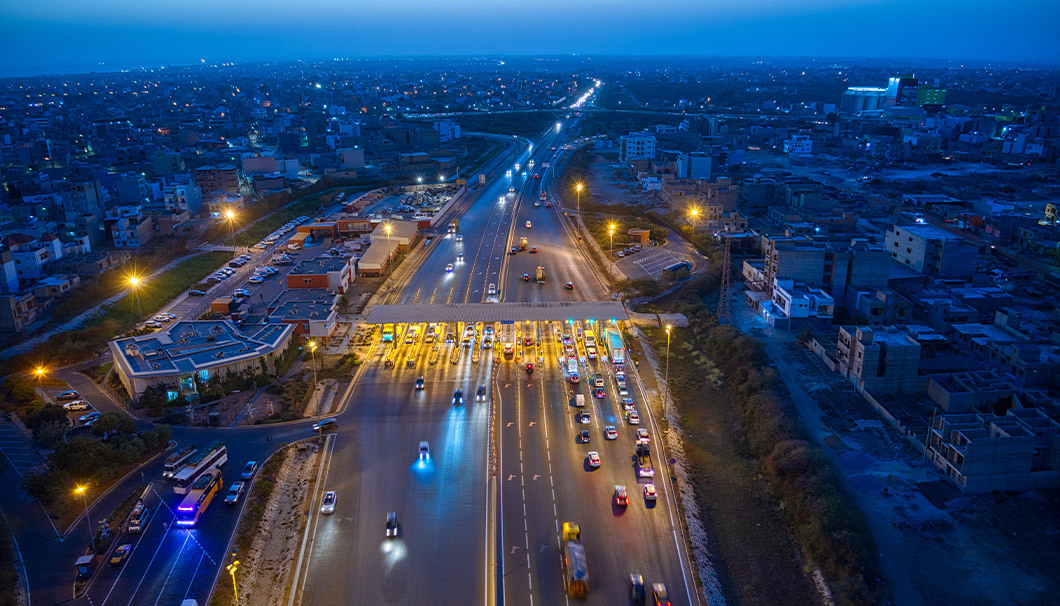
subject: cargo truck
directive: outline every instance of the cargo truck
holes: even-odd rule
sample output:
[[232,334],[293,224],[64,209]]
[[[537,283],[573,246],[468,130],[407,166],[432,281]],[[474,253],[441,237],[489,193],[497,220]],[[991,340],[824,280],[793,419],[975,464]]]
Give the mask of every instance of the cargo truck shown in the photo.
[[458,219],[454,219],[450,220],[448,224],[448,233],[453,233],[453,234],[457,233],[459,225]]
[[527,248],[527,237],[520,237],[519,250],[524,252]]
[[637,476],[641,478],[650,478],[654,477],[655,473],[652,463],[650,451],[650,441],[645,438],[641,438],[636,441]]
[[538,266],[536,270],[536,279],[537,283],[542,284],[546,282],[545,274],[545,270],[543,266]]
[[569,597],[578,598],[586,598],[589,587],[589,582],[584,547],[580,540],[580,529],[578,525],[572,522],[564,522],[562,534],[563,552],[563,567],[565,586]]

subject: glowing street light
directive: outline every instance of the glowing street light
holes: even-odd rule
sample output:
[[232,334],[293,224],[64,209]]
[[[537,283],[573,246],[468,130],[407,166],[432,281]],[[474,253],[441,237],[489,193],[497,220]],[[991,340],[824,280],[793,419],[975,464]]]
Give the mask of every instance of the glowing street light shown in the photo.
[[422,176],[418,176],[416,177],[417,183],[422,184],[423,180],[423,178]]
[[392,231],[392,224],[386,223],[384,226],[384,231],[387,235],[388,247],[388,291],[392,286],[393,263],[392,254],[393,254],[392,247],[392,241],[391,237]]
[[139,317],[140,321],[143,321],[142,305],[140,299],[139,291],[143,281],[140,277],[133,275],[128,278],[128,283],[133,292],[134,296],[136,300],[139,313]]
[[236,214],[232,209],[228,209],[224,212],[224,216],[230,227],[230,244],[233,248],[233,255],[235,251],[234,240],[234,225]]
[[88,508],[86,492],[87,490],[87,485],[78,485],[74,492],[82,496],[85,512],[85,514],[88,525],[93,552],[97,551],[94,539],[94,534]]
[[577,194],[577,211],[580,216],[580,195],[584,187],[583,183],[578,182],[575,187]]
[[610,251],[609,255],[611,259],[611,270],[609,273],[609,289],[613,288],[612,279],[614,268],[613,240],[613,236],[616,229],[616,224],[612,222],[608,225],[608,229],[610,240]]
[[238,587],[236,581],[236,573],[238,569],[240,562],[237,560],[233,560],[232,563],[226,566],[226,569],[229,573],[232,579],[233,587],[235,598],[236,606],[239,606]]
[[672,325],[667,325],[665,328],[667,339],[667,345],[665,365],[664,392],[664,400],[663,404],[664,414],[665,418],[667,415],[669,399],[669,393],[668,370],[670,350],[670,341],[672,329]]
[[318,346],[317,342],[315,340],[311,340],[308,342],[308,346],[311,352],[312,359],[312,363],[314,375],[314,392],[317,385],[317,365],[315,359],[315,352]]
[[34,374],[37,378],[38,382],[38,389],[42,389],[42,382],[43,378],[46,373],[46,369],[43,366],[39,365],[34,369]]
[[691,219],[692,229],[692,242],[694,247],[695,241],[695,232],[697,217],[698,219],[699,209],[694,207],[689,210]]

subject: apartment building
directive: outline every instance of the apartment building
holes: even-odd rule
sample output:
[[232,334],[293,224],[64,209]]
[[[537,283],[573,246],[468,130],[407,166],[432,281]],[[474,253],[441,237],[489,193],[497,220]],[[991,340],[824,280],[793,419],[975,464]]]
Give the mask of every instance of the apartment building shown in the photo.
[[12,333],[19,333],[34,323],[37,318],[37,305],[35,295],[31,292],[0,295],[0,330]]
[[894,225],[885,235],[885,246],[892,258],[923,274],[951,277],[969,277],[975,273],[981,248],[943,229],[929,225],[914,225],[904,226]]
[[216,192],[235,193],[239,191],[239,178],[238,169],[234,166],[228,164],[216,166],[208,165],[197,168],[193,172],[195,182],[201,189],[202,193],[212,193]]
[[620,137],[619,154],[619,160],[624,163],[634,160],[646,159],[650,160],[655,158],[656,150],[656,136],[645,133],[636,133]]
[[921,355],[921,345],[905,331],[894,327],[840,326],[836,353],[837,357],[837,370],[861,391],[867,391],[876,394],[910,394],[923,392],[926,387],[926,378],[918,377],[918,368]]

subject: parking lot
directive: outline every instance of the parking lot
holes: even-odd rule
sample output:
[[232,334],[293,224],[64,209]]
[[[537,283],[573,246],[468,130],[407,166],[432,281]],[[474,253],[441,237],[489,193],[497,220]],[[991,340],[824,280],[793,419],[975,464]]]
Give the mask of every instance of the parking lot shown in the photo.
[[2,423],[0,427],[0,450],[16,470],[20,476],[24,476],[45,462],[13,423]]
[[670,250],[660,247],[649,247],[618,259],[617,252],[615,261],[618,268],[632,280],[645,278],[660,279],[664,269],[684,260],[677,257]]

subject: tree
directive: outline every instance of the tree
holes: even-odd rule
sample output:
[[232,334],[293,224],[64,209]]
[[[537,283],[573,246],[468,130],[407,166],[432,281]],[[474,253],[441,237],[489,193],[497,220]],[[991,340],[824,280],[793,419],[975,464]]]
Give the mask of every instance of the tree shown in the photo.
[[347,313],[351,304],[349,299],[346,294],[341,294],[337,301],[337,306],[341,314],[345,314]]
[[51,448],[62,442],[64,436],[70,428],[70,424],[68,420],[64,418],[62,419],[49,421],[39,424],[33,432],[34,440],[37,444],[47,448]]
[[92,432],[95,435],[107,436],[112,432],[117,431],[119,423],[122,419],[122,415],[116,412],[110,411],[102,414],[93,425]]

